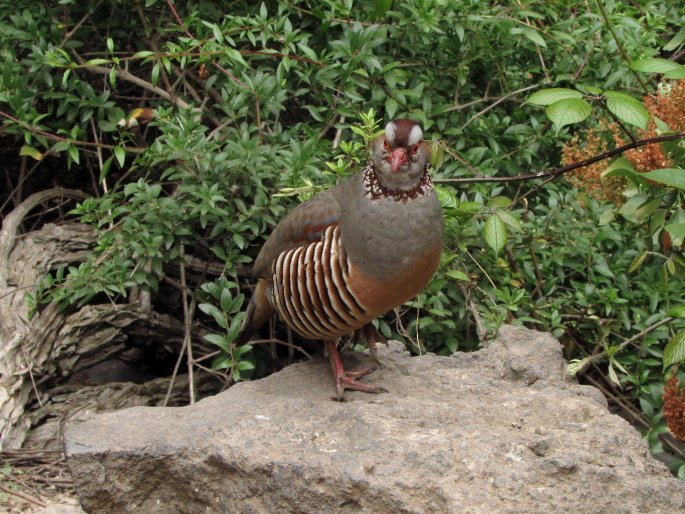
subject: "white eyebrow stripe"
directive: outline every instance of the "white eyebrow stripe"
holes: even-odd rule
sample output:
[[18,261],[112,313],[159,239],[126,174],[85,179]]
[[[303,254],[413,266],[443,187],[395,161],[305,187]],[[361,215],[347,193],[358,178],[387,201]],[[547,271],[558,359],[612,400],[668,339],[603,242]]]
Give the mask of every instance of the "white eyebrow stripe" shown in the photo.
[[395,125],[393,121],[391,121],[386,125],[385,130],[385,136],[390,144],[394,144],[395,140]]
[[411,130],[408,139],[408,146],[412,146],[420,142],[423,138],[422,130],[419,125],[414,125]]

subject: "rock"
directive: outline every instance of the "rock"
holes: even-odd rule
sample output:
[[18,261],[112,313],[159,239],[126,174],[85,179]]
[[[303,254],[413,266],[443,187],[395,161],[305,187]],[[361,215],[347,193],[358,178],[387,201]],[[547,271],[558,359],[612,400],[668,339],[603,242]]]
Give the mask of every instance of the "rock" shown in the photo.
[[[377,395],[347,391],[345,403],[331,401],[333,390],[329,364],[322,359],[296,364],[262,380],[237,384],[224,393],[181,408],[135,407],[69,425],[65,439],[67,458],[83,508],[90,513],[127,512],[345,513],[504,512],[673,512],[685,510],[685,484],[671,476],[666,467],[649,456],[647,445],[627,422],[607,411],[605,399],[592,388],[580,386],[564,375],[560,344],[547,334],[508,326],[501,329],[498,339],[479,352],[442,357],[431,355],[411,358],[398,342],[378,349],[382,368],[365,378],[381,384],[391,392]],[[343,354],[347,364],[369,362],[366,354]]]
[[85,514],[83,510],[79,506],[67,504],[51,504],[39,511],[39,514]]

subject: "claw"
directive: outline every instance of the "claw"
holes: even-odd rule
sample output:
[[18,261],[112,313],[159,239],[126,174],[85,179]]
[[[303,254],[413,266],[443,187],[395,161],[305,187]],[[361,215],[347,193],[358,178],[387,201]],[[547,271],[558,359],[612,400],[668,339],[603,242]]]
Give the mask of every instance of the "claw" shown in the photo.
[[338,352],[336,341],[326,341],[325,343],[331,364],[336,388],[337,401],[343,401],[345,389],[374,393],[388,392],[385,388],[371,384],[358,381],[358,379],[374,371],[377,367],[369,367],[351,371],[345,371]]

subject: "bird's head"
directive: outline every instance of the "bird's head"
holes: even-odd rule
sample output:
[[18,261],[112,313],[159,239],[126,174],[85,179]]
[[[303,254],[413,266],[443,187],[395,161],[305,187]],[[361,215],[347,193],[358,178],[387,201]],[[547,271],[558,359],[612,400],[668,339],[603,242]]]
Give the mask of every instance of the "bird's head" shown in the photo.
[[398,191],[408,191],[417,187],[428,163],[431,151],[428,143],[424,141],[421,127],[417,122],[407,119],[398,119],[389,122],[386,126],[384,134],[375,139],[372,146],[372,156],[375,172],[381,184],[388,189]]

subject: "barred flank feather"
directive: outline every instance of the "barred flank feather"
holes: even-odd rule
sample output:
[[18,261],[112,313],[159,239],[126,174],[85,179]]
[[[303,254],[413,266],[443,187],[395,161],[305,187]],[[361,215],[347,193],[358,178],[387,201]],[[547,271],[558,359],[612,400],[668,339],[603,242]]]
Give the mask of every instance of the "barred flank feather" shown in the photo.
[[316,339],[332,339],[355,330],[368,321],[367,311],[360,303],[348,286],[349,264],[346,253],[340,239],[340,229],[336,226],[329,226],[323,235],[321,241],[289,250],[279,254],[272,267],[273,283],[271,302],[279,314],[293,329],[307,338]]

